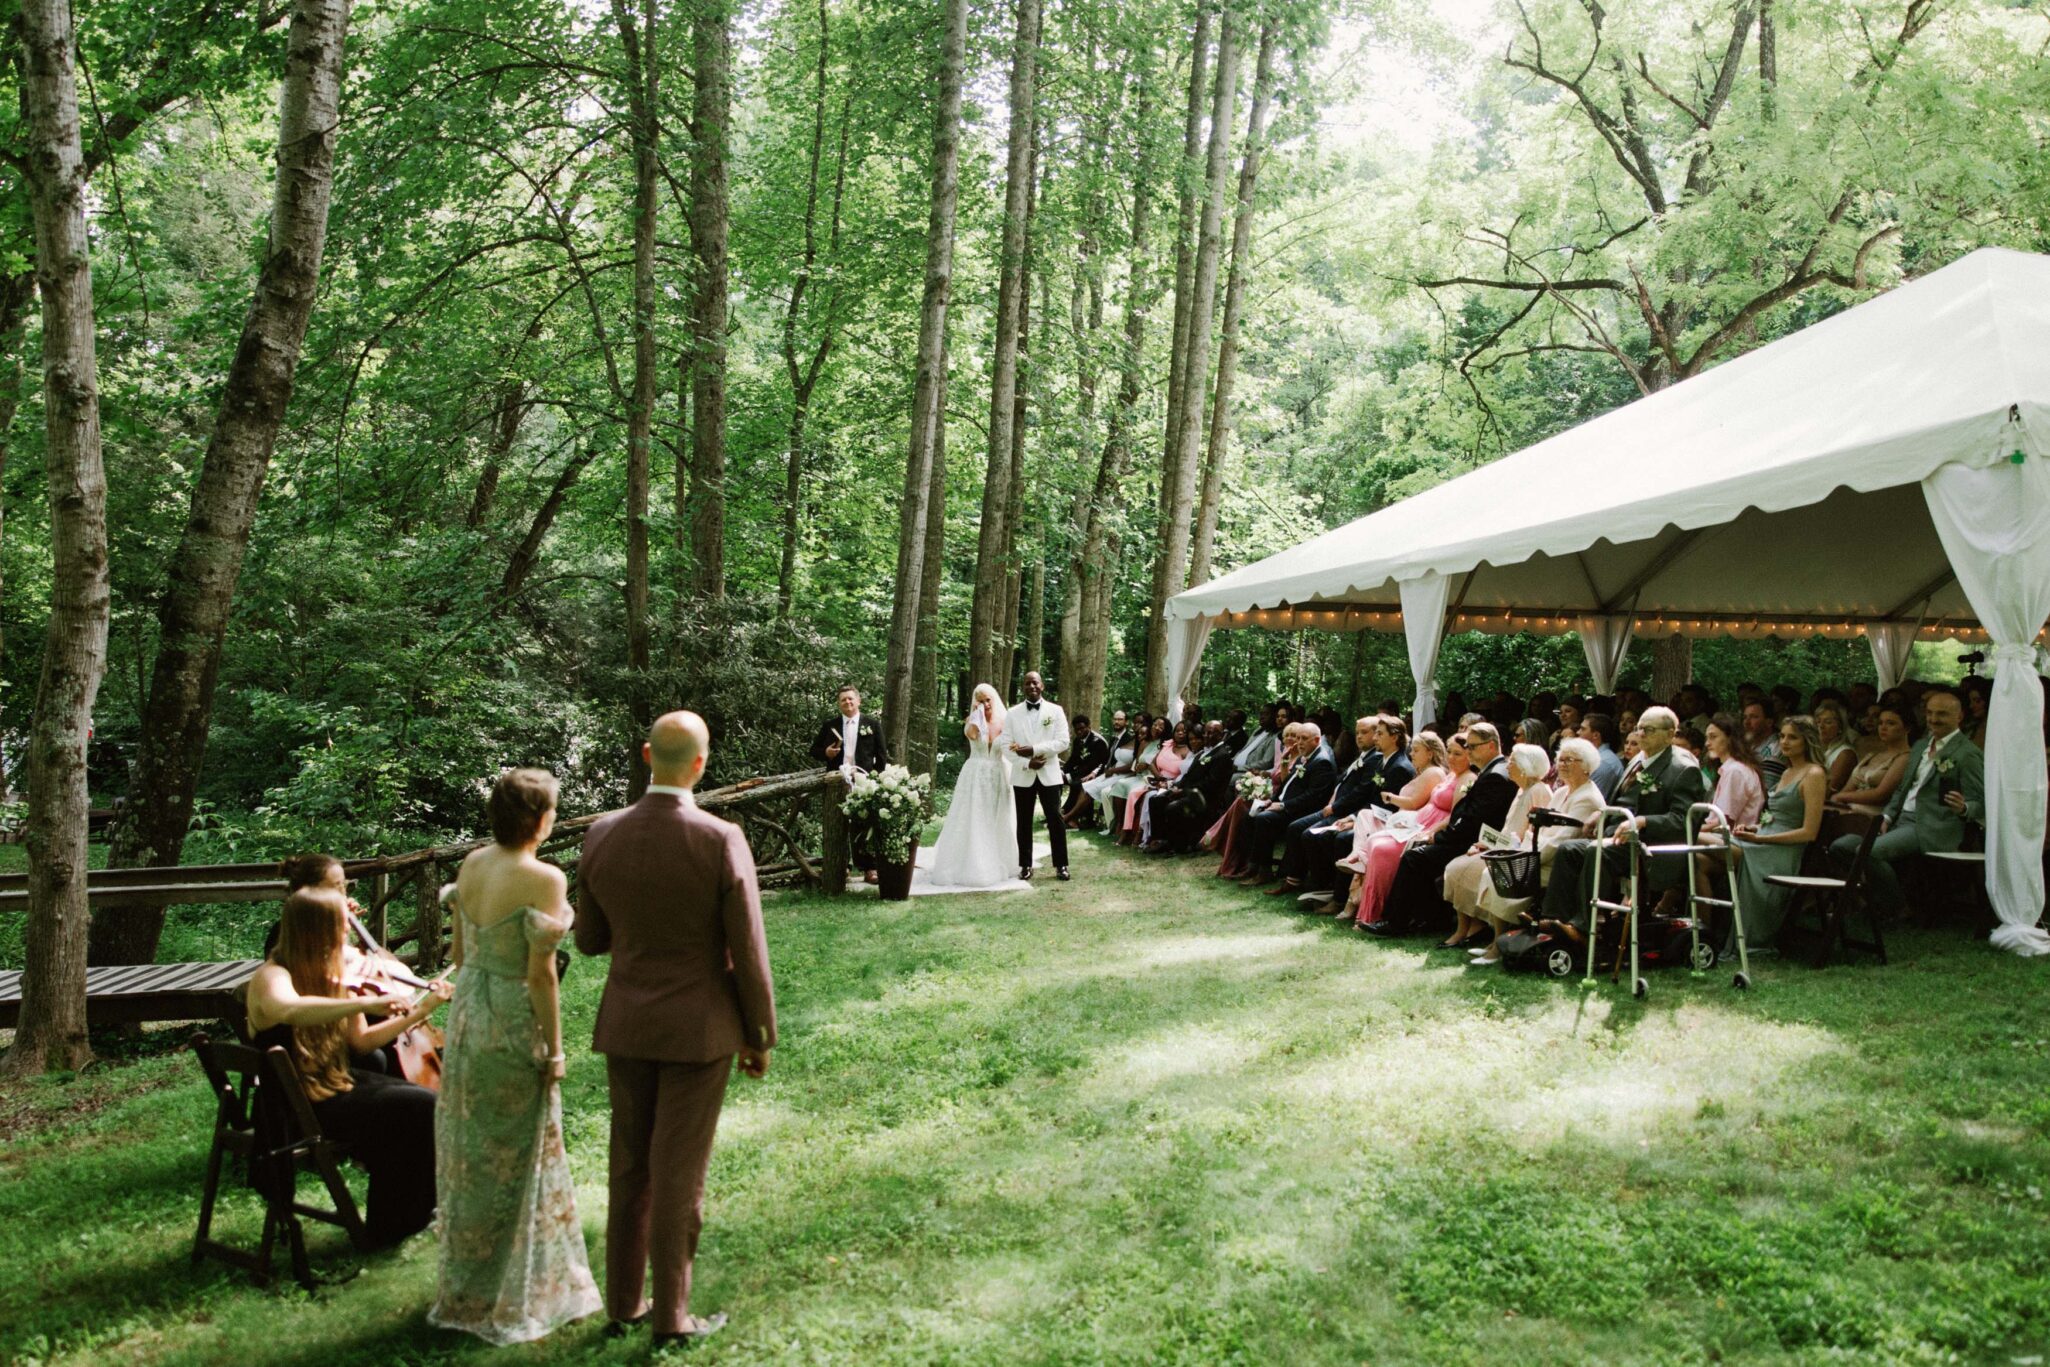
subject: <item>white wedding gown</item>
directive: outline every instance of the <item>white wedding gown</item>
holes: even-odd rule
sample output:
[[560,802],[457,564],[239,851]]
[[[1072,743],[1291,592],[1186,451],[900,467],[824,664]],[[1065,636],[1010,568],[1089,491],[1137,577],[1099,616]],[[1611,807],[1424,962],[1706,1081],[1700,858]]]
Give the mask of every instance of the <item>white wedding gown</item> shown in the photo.
[[968,757],[960,772],[929,867],[917,868],[912,889],[914,894],[1027,889],[1031,884],[1018,879],[1015,806],[1009,774],[999,746],[985,739],[970,738]]

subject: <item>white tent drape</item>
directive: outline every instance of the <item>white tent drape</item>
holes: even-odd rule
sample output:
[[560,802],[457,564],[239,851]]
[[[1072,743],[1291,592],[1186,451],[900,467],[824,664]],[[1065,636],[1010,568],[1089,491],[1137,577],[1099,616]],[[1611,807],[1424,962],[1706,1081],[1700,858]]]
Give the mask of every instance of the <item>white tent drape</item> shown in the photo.
[[1880,621],[1866,624],[1865,631],[1873,656],[1879,691],[1883,693],[1898,686],[1906,675],[1914,643],[1920,624],[1901,621]]
[[1415,578],[1402,581],[1399,588],[1408,655],[1416,688],[1413,710],[1413,727],[1420,729],[1437,719],[1436,668],[1442,640],[1450,585],[1446,576],[1433,570]]
[[1582,644],[1595,692],[1601,695],[1613,695],[1616,681],[1634,633],[1634,618],[1630,616],[1584,616],[1576,619],[1575,627]]
[[1169,694],[1167,712],[1170,722],[1180,722],[1184,710],[1184,697],[1199,668],[1203,650],[1212,629],[1212,621],[1207,618],[1182,618],[1170,620],[1167,625],[1168,635],[1167,668]]
[[1994,681],[1985,745],[1987,888],[2000,925],[1992,937],[1995,945],[2026,955],[2050,954],[2050,935],[2035,927],[2045,905],[2041,842],[2049,789],[2043,755],[2044,702],[2032,644],[2050,616],[2050,459],[2040,450],[2005,458],[2021,444],[2018,438],[2006,442],[1999,464],[1976,468],[1957,463],[1940,466],[1922,482],[1926,501],[1961,587],[1993,642]]

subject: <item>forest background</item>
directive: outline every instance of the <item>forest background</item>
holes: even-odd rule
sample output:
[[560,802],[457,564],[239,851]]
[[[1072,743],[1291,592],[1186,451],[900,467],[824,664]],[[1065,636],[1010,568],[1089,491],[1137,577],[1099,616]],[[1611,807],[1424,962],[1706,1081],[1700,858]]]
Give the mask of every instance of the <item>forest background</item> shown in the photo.
[[[95,803],[127,797],[133,818],[115,839],[123,863],[260,857],[316,844],[359,856],[478,828],[482,791],[503,764],[547,766],[562,777],[567,811],[626,800],[638,728],[656,709],[688,704],[717,736],[714,781],[795,769],[837,686],[862,685],[905,754],[928,768],[976,680],[1042,669],[1073,712],[1164,703],[1158,603],[1180,589],[1405,497],[1990,244],[2045,249],[2050,19],[2027,4],[1960,0],[95,0],[76,11],[79,118],[105,480],[107,647],[86,755]],[[19,0],[0,5],[0,738],[20,790],[54,594],[79,587],[53,545],[44,316],[34,289],[32,65]],[[1409,695],[1399,636],[1228,633],[1210,645],[1200,695],[1248,707],[1279,693],[1351,709]],[[1725,695],[1744,677],[1799,686],[1871,676],[1862,641],[1709,642],[1694,652],[1695,675]],[[1440,674],[1468,692],[1569,687],[1585,677],[1573,639],[1466,635],[1447,641]],[[280,348],[293,291],[280,247],[314,230],[301,343]],[[332,174],[319,223],[277,219],[279,165],[311,185]],[[322,23],[348,39],[327,59],[339,84],[311,139],[289,133],[315,111]],[[157,930],[95,924],[95,957],[147,958]],[[290,60],[313,63],[313,105],[279,85]],[[1648,681],[1655,647],[1642,643],[1625,679]]]

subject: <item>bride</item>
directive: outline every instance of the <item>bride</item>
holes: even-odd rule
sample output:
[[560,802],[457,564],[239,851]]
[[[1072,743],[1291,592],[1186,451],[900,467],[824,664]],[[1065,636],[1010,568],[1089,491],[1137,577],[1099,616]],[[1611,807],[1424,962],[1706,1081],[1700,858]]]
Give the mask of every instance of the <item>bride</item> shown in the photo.
[[974,691],[971,709],[962,727],[970,750],[958,777],[929,870],[919,870],[917,892],[1030,887],[1016,878],[1015,801],[1000,741],[1007,711],[992,686],[980,683]]

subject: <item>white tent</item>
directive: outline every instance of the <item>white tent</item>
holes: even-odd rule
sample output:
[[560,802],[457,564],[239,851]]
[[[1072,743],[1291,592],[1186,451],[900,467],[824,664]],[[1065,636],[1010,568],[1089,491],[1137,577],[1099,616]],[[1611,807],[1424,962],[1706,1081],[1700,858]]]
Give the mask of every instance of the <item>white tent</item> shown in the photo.
[[1580,631],[1597,687],[1608,692],[1632,634],[1708,636],[1808,632],[1869,637],[1883,682],[1897,681],[1918,634],[1989,642],[1996,678],[1987,738],[1988,891],[2002,923],[1995,942],[2024,953],[2050,953],[2050,936],[2033,929],[2045,902],[2040,856],[2046,809],[2042,698],[2033,645],[2050,614],[2050,258],[1989,248],[1793,335],[1376,513],[1176,596],[1168,604],[1170,686],[1177,710],[1213,626],[1405,630],[1421,720],[1435,716],[1435,665],[1444,629]]

